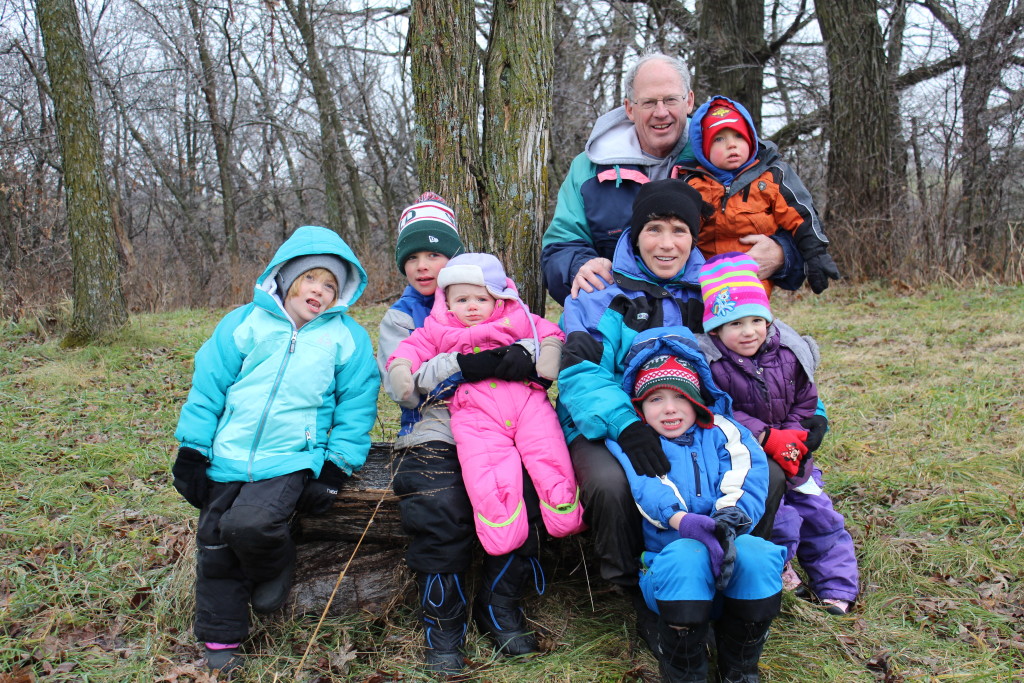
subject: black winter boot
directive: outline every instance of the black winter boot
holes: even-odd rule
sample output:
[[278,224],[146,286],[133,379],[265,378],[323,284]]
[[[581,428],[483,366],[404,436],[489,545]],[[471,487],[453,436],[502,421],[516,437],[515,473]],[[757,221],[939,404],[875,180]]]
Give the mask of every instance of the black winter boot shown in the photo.
[[708,630],[708,623],[693,624],[677,628],[670,625],[660,618],[658,624],[661,652],[658,657],[661,676],[666,683],[706,683],[708,671],[708,655],[706,641]]
[[544,575],[538,559],[511,554],[497,557],[489,555],[484,559],[482,585],[474,603],[474,619],[480,631],[490,636],[499,652],[508,656],[518,656],[537,652],[539,648],[535,635],[528,630],[520,603],[527,582],[532,575],[539,594],[544,593]]
[[759,675],[758,664],[767,638],[771,620],[761,621],[744,621],[727,613],[716,623],[717,656],[719,677],[722,683],[757,683],[761,680]]
[[658,614],[649,608],[639,586],[632,586],[625,589],[629,596],[636,615],[636,626],[637,634],[650,650],[655,657],[659,657],[660,651],[658,621]]
[[289,561],[277,576],[269,580],[255,585],[251,597],[251,604],[254,611],[263,614],[269,614],[281,609],[289,595],[293,580],[296,567],[295,552],[293,548]]
[[425,662],[427,671],[445,675],[459,674],[464,667],[464,659],[461,650],[467,626],[467,602],[462,591],[460,574],[431,574],[419,573],[417,579],[420,589],[422,612],[426,641]]

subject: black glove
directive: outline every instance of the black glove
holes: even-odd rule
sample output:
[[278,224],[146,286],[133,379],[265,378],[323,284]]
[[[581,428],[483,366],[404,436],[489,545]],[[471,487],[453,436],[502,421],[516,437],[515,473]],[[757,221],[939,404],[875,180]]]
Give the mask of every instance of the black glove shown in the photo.
[[347,477],[342,470],[328,459],[323,465],[320,476],[316,479],[308,480],[296,503],[296,510],[305,514],[319,515],[329,511],[337,497],[341,485]]
[[827,251],[805,259],[805,273],[812,290],[815,294],[819,294],[829,287],[829,279],[839,280],[840,274],[834,261]]
[[650,425],[637,421],[627,426],[620,434],[617,442],[629,459],[635,470],[638,474],[653,477],[666,475],[670,468],[670,465],[662,447],[659,436]]
[[210,465],[210,461],[196,449],[188,447],[180,447],[174,465],[172,466],[173,484],[175,488],[189,504],[196,508],[201,509],[206,501],[209,487],[209,480],[205,472]]
[[816,414],[800,421],[800,425],[809,432],[805,444],[809,453],[817,450],[820,446],[824,436],[828,428],[828,421],[826,416]]
[[[513,344],[506,347],[504,355],[495,370],[495,376],[503,380],[514,381],[526,379],[536,374],[535,366],[531,355],[527,349],[518,344]],[[498,351],[502,349],[494,349]]]
[[729,585],[735,568],[736,552],[735,540],[737,533],[735,528],[729,523],[723,519],[716,519],[714,535],[722,546],[723,554],[720,567],[720,572],[716,578],[716,589],[720,591],[725,589]]
[[721,591],[728,585],[733,574],[735,560],[736,556],[735,539],[738,534],[747,532],[751,526],[751,520],[748,515],[736,506],[729,506],[715,511],[711,516],[715,523],[715,536],[721,545],[723,550],[720,573],[716,578],[716,588]]
[[456,358],[464,379],[470,382],[480,381],[496,376],[496,369],[504,354],[505,348],[482,351],[478,353],[466,354],[457,354]]

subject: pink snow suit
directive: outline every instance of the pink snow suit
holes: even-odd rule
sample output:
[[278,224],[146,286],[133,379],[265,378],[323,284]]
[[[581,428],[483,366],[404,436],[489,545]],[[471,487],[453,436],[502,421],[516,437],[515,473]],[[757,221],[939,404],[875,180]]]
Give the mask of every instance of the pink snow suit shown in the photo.
[[[514,382],[493,378],[459,385],[450,402],[451,426],[463,472],[463,478],[473,508],[477,533],[486,552],[496,556],[509,553],[524,544],[529,530],[523,495],[522,468],[526,467],[539,496],[543,522],[551,536],[562,537],[584,530],[579,492],[561,427],[544,389],[530,381]],[[504,346],[533,337],[540,353],[540,340],[553,336],[564,342],[564,333],[554,324],[529,312],[517,299],[498,299],[491,317],[469,328],[448,311],[444,293],[438,286],[431,314],[422,326],[401,342],[387,362],[389,367],[397,357],[409,360],[414,373],[421,363],[443,352],[472,353]],[[516,292],[513,282],[506,278],[506,287]]]

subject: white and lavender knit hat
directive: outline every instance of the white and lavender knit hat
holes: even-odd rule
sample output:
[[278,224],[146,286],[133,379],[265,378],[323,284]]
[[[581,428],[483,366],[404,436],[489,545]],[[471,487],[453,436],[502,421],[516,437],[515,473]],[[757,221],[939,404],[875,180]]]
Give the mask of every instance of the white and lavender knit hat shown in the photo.
[[454,284],[469,284],[485,287],[490,294],[498,299],[519,300],[519,295],[512,281],[508,279],[501,263],[494,255],[483,253],[464,253],[454,257],[438,272],[437,286],[440,291]]
[[459,236],[454,212],[438,194],[427,192],[420,196],[416,202],[405,209],[401,215],[398,224],[399,233],[396,248],[396,260],[399,271],[405,274],[404,263],[412,254],[423,251],[435,252],[451,258],[465,251],[464,246]]

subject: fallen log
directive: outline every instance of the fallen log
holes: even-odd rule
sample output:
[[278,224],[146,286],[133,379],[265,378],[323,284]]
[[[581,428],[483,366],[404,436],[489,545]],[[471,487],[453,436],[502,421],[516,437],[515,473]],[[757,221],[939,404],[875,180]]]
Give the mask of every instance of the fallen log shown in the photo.
[[[404,557],[408,538],[401,529],[397,497],[391,489],[392,443],[373,443],[364,467],[339,490],[338,499],[327,513],[317,516],[297,515],[293,522],[293,531],[298,547],[298,561],[295,580],[286,609],[297,613],[318,614],[323,611],[336,585],[338,589],[327,613],[333,615],[362,611],[378,612],[412,590],[410,573],[405,566]],[[542,560],[553,577],[587,572],[584,559],[589,541],[584,535],[560,539],[549,539],[542,552]],[[343,570],[346,574],[339,585],[336,580]],[[478,557],[471,565],[480,565]],[[482,548],[476,551],[482,558]]]
[[286,609],[298,613],[321,613],[327,604],[341,572],[346,571],[328,611],[333,615],[362,610],[375,611],[395,600],[405,585],[407,573],[403,560],[407,538],[401,529],[396,495],[391,490],[392,443],[375,442],[362,469],[345,483],[331,509],[322,515],[313,516],[297,515],[292,526],[298,553],[295,581]]

